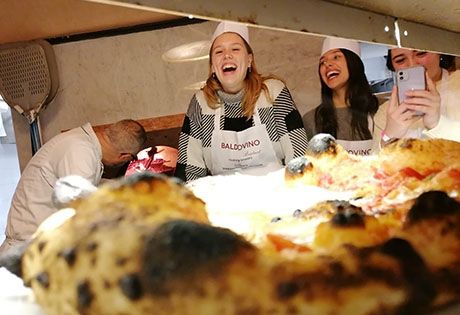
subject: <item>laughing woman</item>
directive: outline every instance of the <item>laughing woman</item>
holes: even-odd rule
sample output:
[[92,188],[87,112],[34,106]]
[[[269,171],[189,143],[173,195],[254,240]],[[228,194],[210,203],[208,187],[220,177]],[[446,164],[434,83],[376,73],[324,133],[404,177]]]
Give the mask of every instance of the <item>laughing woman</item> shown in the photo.
[[252,50],[249,44],[248,28],[244,25],[228,22],[222,22],[217,27],[212,38],[210,54],[209,76],[204,87],[193,96],[186,114],[179,141],[179,157],[175,175],[187,182],[204,176],[240,172],[254,174],[263,174],[280,168],[290,160],[304,154],[308,141],[301,117],[285,84],[273,77],[262,77],[257,71]]
[[360,155],[369,155],[378,144],[373,139],[373,118],[378,108],[378,100],[372,93],[364,71],[364,66],[359,56],[360,52],[359,44],[354,41],[329,37],[324,40],[319,65],[319,73],[321,84],[322,103],[316,108],[304,115],[303,120],[308,137],[321,133],[328,133],[335,137],[338,143],[342,145],[348,152]]

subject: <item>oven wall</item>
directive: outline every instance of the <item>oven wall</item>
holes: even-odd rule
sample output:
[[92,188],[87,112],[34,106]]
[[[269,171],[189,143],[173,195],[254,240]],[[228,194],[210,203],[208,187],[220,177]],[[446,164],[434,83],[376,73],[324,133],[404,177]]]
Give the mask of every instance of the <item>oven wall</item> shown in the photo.
[[[41,134],[44,142],[60,132],[89,122],[95,125],[111,123],[124,118],[140,119],[184,113],[193,94],[192,90],[184,89],[189,85],[206,79],[208,72],[208,59],[204,60],[175,63],[166,63],[161,57],[164,52],[179,45],[209,39],[216,25],[215,21],[196,24],[94,39],[85,40],[53,45],[58,65],[60,85],[56,97],[40,115]],[[260,72],[264,74],[274,74],[284,79],[294,98],[301,114],[318,105],[320,98],[320,87],[317,70],[322,38],[311,35],[250,28],[251,45],[255,53],[255,60]],[[21,170],[31,157],[29,126],[24,118],[14,112],[13,117]]]

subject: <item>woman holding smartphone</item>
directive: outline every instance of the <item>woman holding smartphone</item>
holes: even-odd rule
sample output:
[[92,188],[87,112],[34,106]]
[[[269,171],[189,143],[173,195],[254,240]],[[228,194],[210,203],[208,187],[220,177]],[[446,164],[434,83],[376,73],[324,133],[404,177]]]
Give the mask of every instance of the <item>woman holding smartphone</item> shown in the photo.
[[392,72],[416,66],[423,66],[425,70],[426,89],[409,91],[405,93],[405,100],[399,104],[397,94],[397,87],[393,88],[391,99],[381,106],[375,118],[376,130],[373,137],[380,138],[382,145],[394,138],[408,137],[413,138],[443,138],[451,140],[460,141],[460,71],[454,71],[450,73],[447,69],[453,69],[453,56],[441,55],[436,53],[400,48],[395,48],[388,51],[387,66]]
[[319,72],[321,88],[322,103],[317,107],[303,116],[304,125],[309,138],[318,133],[329,133],[350,153],[361,155],[370,155],[375,143],[372,136],[373,128],[373,117],[378,108],[378,99],[372,95],[370,87],[364,71],[364,66],[360,57],[360,48],[358,42],[340,38],[329,37],[324,40],[319,65]]

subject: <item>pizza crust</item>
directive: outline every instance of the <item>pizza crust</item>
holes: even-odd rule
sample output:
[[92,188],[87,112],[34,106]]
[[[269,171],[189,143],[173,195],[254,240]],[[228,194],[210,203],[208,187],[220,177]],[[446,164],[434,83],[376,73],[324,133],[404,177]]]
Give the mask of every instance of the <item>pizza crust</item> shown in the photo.
[[[340,247],[328,253],[305,253],[289,258],[282,253],[258,248],[232,231],[212,226],[202,220],[201,203],[164,178],[153,177],[119,187],[105,187],[87,199],[78,203],[75,216],[54,230],[41,232],[27,249],[23,259],[23,279],[33,289],[38,301],[49,314],[193,314],[328,314],[423,313],[435,295],[433,285],[429,280],[427,266],[405,239],[391,239],[375,246],[361,248],[350,245]],[[174,202],[169,197],[185,196],[184,200],[176,200],[179,210],[172,217],[168,208],[155,203],[156,188],[162,193],[166,205]],[[152,203],[151,211],[144,208],[147,204],[145,199]],[[89,213],[103,211],[104,215],[94,216]],[[413,270],[417,270],[417,279],[413,278]],[[106,207],[110,203],[113,213]],[[189,216],[195,212],[195,220]],[[84,205],[92,208],[79,208]]]
[[[32,288],[37,300],[50,315],[222,314],[348,314],[359,315],[382,314],[427,314],[437,307],[460,300],[460,220],[460,204],[449,196],[459,189],[453,155],[448,155],[445,162],[419,156],[440,150],[456,152],[458,145],[441,141],[425,142],[421,140],[406,142],[402,141],[384,149],[381,155],[367,159],[349,155],[330,139],[326,139],[326,150],[309,152],[300,168],[287,168],[281,183],[296,193],[312,183],[362,193],[362,185],[375,185],[366,191],[366,198],[327,202],[310,208],[299,209],[266,224],[254,224],[262,235],[263,242],[256,243],[228,229],[211,225],[204,202],[179,183],[163,176],[145,174],[128,178],[102,187],[91,195],[72,204],[76,214],[52,229],[41,229],[27,247],[22,258],[22,276],[26,284]],[[425,178],[409,180],[393,164],[407,155],[408,146],[419,154],[412,154],[403,165],[422,173],[431,165],[442,165],[443,169],[433,175],[434,185]],[[384,209],[378,207],[392,191],[382,189],[382,184],[403,185],[412,191],[423,186],[415,197],[386,204]],[[386,176],[384,181],[368,174],[378,175],[382,168]],[[447,192],[425,192],[434,186]],[[295,225],[296,229],[291,238],[288,231]],[[359,206],[360,201],[366,200],[367,208]],[[333,181],[325,183],[325,174]]]
[[409,167],[414,169],[422,175],[441,170],[449,166],[460,163],[460,143],[453,141],[441,139],[401,139],[385,146],[379,153],[378,158],[378,162],[383,170],[388,174],[392,174],[396,173],[400,170]]

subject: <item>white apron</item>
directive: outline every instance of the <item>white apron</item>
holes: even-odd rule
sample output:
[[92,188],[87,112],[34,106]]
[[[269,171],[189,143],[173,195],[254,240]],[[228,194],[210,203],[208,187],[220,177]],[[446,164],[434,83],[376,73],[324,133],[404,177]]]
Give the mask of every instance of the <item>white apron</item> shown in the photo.
[[254,126],[245,130],[239,132],[224,130],[220,130],[220,126],[221,106],[216,111],[214,122],[214,128],[211,141],[211,145],[212,167],[211,171],[212,175],[225,174],[232,173],[238,171],[246,174],[261,175],[280,169],[282,166],[277,158],[265,126],[261,123],[256,106],[253,117],[254,122]]
[[349,153],[357,155],[370,155],[372,152],[373,144],[373,140],[371,139],[369,140],[352,141],[344,140],[337,140],[335,141],[339,144]]
[[[338,139],[335,141],[339,144],[349,153],[357,155],[371,155],[373,149],[374,141],[373,139],[365,140],[342,140]],[[373,117],[368,116],[368,122],[369,130],[371,134],[372,135],[374,131],[374,122],[372,118]]]

